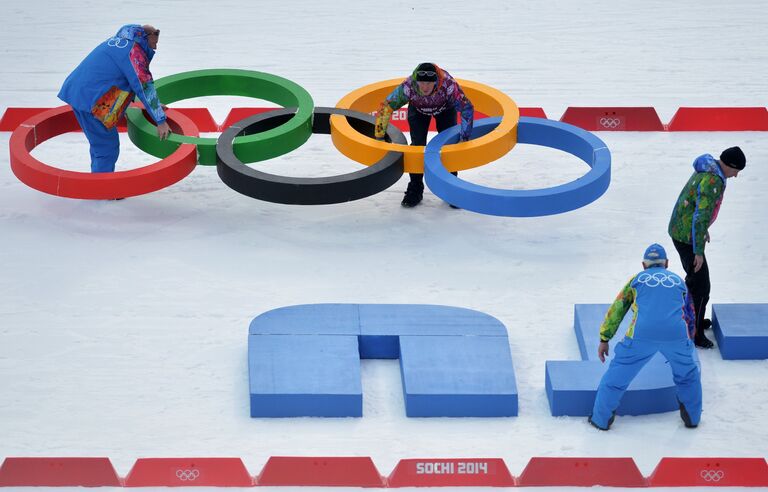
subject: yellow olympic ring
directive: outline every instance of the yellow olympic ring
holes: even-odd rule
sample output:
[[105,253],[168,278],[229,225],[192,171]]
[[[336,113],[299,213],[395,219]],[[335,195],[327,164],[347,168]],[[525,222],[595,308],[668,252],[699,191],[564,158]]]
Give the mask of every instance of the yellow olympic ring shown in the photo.
[[[442,162],[449,171],[460,171],[480,166],[496,160],[510,151],[517,142],[517,131],[520,115],[516,103],[507,95],[489,86],[473,81],[456,79],[476,110],[489,116],[502,117],[501,123],[487,134],[469,141],[446,146],[442,151]],[[424,173],[424,146],[410,146],[379,141],[361,134],[351,126],[345,117],[333,114],[330,119],[332,141],[340,152],[349,158],[365,165],[371,165],[379,160],[389,151],[403,152],[405,156],[404,171],[410,173]],[[382,102],[404,79],[390,79],[365,86],[346,95],[337,103],[335,107],[369,113],[377,110]]]

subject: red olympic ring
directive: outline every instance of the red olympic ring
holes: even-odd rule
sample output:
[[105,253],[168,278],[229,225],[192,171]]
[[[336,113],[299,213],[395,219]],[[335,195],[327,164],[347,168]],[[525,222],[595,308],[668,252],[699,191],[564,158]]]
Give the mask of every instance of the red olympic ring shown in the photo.
[[[170,186],[188,175],[196,166],[197,159],[196,146],[192,144],[182,144],[168,156],[158,162],[139,168],[111,173],[95,173],[64,170],[47,165],[32,157],[30,151],[46,140],[70,131],[79,131],[80,127],[70,107],[62,106],[42,112],[28,119],[13,131],[9,142],[11,169],[18,179],[32,188],[55,196],[84,199],[115,199],[145,194]],[[199,136],[199,131],[193,121],[179,112],[169,109],[167,116],[173,131],[189,136]]]

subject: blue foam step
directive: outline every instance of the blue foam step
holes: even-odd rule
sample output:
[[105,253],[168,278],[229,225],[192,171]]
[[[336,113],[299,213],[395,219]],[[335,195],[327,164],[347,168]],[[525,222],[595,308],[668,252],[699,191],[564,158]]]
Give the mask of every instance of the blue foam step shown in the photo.
[[295,417],[304,416],[327,417],[362,417],[362,389],[356,336],[300,335],[250,335],[248,348],[250,407],[252,417]]
[[713,304],[712,309],[712,327],[722,358],[727,359],[755,360],[768,359],[768,304],[757,303],[753,304]]
[[400,336],[401,354],[400,361],[406,412],[408,417],[501,417],[516,416],[518,412],[518,398],[516,384],[507,337],[482,336],[478,337],[450,336]]
[[[599,341],[599,328],[610,305],[606,304],[577,304],[574,308],[574,330],[582,361],[547,361],[545,365],[545,386],[552,416],[589,416],[592,410],[599,383],[613,356],[615,344],[621,340],[629,325],[630,313],[625,316],[614,337],[609,343],[609,355],[604,363],[600,362],[597,353]],[[639,373],[629,386],[617,410],[618,415],[641,415],[679,410],[671,369],[662,354],[656,354]],[[698,365],[698,355],[693,353]]]

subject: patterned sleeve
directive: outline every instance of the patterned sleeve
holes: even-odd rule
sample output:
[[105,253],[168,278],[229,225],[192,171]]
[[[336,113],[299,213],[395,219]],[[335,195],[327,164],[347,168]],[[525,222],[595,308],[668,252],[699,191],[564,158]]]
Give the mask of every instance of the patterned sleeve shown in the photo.
[[130,69],[124,71],[133,91],[143,104],[154,121],[159,124],[165,121],[166,117],[161,105],[155,89],[152,75],[149,69],[149,62],[146,55],[140,46],[135,42],[129,54],[130,64]]
[[692,297],[689,291],[686,290],[683,296],[683,318],[686,324],[688,333],[690,338],[693,338],[695,334],[695,316],[694,305]]
[[606,342],[611,339],[615,334],[625,315],[632,305],[635,299],[635,291],[631,285],[636,276],[633,276],[625,285],[621,290],[607,312],[604,320],[600,328],[600,340]]
[[473,105],[466,96],[457,82],[450,76],[450,81],[452,85],[449,89],[449,95],[452,99],[453,104],[457,111],[461,116],[461,126],[460,139],[463,141],[469,140],[471,137],[473,125],[474,111]]
[[392,112],[402,107],[408,103],[408,98],[405,91],[405,86],[409,83],[410,79],[406,78],[399,86],[393,90],[381,104],[377,114],[375,125],[375,138],[384,138],[387,130]]
[[694,254],[703,256],[705,247],[705,238],[715,210],[717,203],[723,192],[723,182],[716,176],[708,172],[699,183],[696,189],[696,204],[692,220],[692,227],[691,236],[693,243]]

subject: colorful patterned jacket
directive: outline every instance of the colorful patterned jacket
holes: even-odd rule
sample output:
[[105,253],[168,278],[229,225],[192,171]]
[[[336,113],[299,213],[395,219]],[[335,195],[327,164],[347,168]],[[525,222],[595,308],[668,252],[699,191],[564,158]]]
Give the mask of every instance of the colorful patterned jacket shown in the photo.
[[658,265],[644,270],[633,276],[622,289],[609,309],[600,328],[600,341],[608,341],[613,337],[630,307],[634,314],[625,337],[662,342],[691,338],[695,329],[695,318],[692,300],[687,290],[684,280],[672,272]]
[[137,95],[154,121],[159,124],[165,121],[166,117],[155,90],[152,75],[149,70],[149,64],[155,53],[148,45],[147,37],[142,27],[138,25],[124,25],[116,34],[95,48],[66,79],[58,95],[60,99],[79,111],[89,111],[109,129],[117,125],[118,119]]
[[714,157],[708,153],[699,157],[694,161],[693,166],[695,171],[682,190],[674,207],[668,227],[668,233],[674,240],[692,245],[694,254],[703,256],[705,247],[705,239],[710,225],[716,220],[722,201],[726,185],[726,179]]
[[474,107],[453,77],[446,71],[436,66],[438,78],[435,88],[431,94],[426,96],[419,91],[415,71],[387,96],[386,100],[380,106],[376,120],[375,133],[376,138],[384,138],[392,112],[407,104],[423,114],[430,115],[438,114],[448,107],[453,106],[461,116],[461,129],[460,136],[461,140],[467,140],[471,137],[474,113]]

